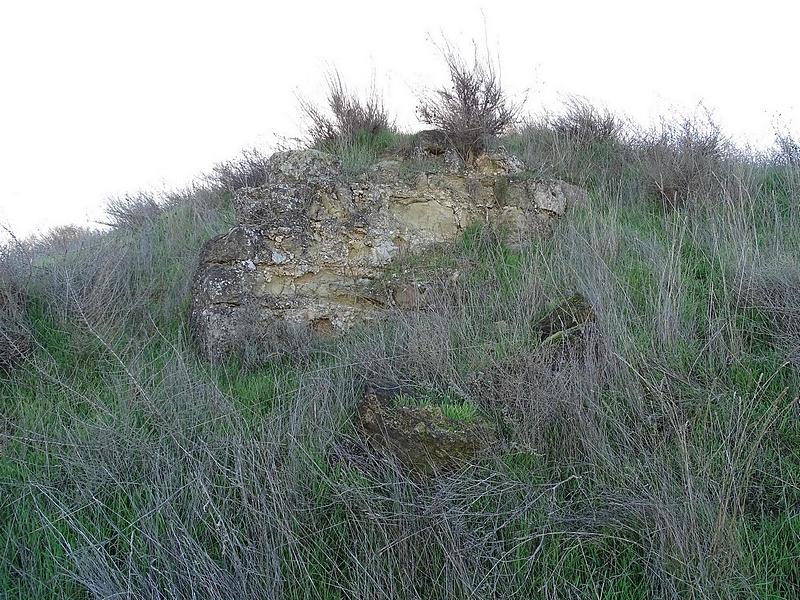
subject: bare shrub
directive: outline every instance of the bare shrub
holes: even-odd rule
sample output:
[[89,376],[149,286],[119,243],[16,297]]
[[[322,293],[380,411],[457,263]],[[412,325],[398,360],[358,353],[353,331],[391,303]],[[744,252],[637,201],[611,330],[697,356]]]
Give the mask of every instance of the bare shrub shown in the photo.
[[115,228],[128,228],[133,229],[140,228],[150,223],[160,215],[163,208],[154,195],[147,192],[139,192],[135,194],[129,194],[119,197],[111,198],[107,203],[105,211],[109,219],[105,224]]
[[800,167],[800,143],[787,131],[776,131],[775,136],[775,143],[774,158],[777,163],[794,167]]
[[502,87],[499,73],[490,56],[480,57],[476,45],[471,65],[449,45],[445,44],[440,50],[450,76],[449,85],[429,92],[421,98],[417,111],[422,121],[442,131],[449,139],[454,148],[465,162],[470,163],[485,149],[490,139],[505,132],[517,121],[522,105],[510,100]]
[[266,168],[268,156],[257,148],[249,148],[241,151],[240,155],[232,159],[214,165],[211,171],[206,177],[207,181],[214,187],[233,192],[244,187],[256,187],[264,184],[266,177]]
[[669,207],[683,206],[690,197],[711,196],[720,191],[719,183],[725,161],[731,149],[729,141],[725,138],[717,125],[708,116],[704,119],[685,118],[674,121],[663,120],[660,127],[642,137],[638,142],[642,167],[653,194]]
[[565,138],[571,142],[584,146],[601,145],[613,145],[620,142],[624,128],[624,124],[618,116],[606,108],[600,108],[579,97],[570,97],[565,103],[561,111],[548,117],[545,122],[557,135]]

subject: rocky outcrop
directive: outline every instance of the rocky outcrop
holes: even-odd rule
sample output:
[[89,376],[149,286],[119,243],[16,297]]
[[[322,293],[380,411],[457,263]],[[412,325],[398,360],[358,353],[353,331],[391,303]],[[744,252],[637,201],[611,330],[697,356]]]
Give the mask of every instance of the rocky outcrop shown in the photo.
[[470,170],[456,168],[446,158],[433,156],[428,160],[390,158],[379,162],[363,175],[348,181],[334,156],[313,150],[276,153],[268,162],[266,182],[262,187],[240,189],[234,200],[238,224],[228,233],[210,240],[203,249],[193,289],[192,318],[194,332],[206,357],[216,358],[253,339],[275,323],[327,333],[345,330],[356,322],[373,317],[381,307],[416,303],[416,282],[387,283],[381,279],[388,265],[404,254],[422,251],[437,243],[455,240],[470,224],[492,222],[508,233],[510,243],[520,244],[547,231],[551,221],[585,198],[585,191],[563,182],[535,180],[525,175],[519,162],[504,152],[482,155]]

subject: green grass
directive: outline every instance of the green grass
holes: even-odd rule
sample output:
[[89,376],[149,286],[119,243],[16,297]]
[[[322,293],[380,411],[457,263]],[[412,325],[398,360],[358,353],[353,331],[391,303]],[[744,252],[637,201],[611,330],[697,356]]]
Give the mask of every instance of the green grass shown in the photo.
[[417,406],[422,407],[427,406],[436,407],[440,409],[443,416],[452,421],[459,422],[468,422],[477,418],[480,413],[479,408],[471,402],[466,400],[460,400],[453,395],[447,393],[443,394],[439,393],[423,391],[413,396],[405,394],[398,396],[395,400],[398,406]]
[[[187,290],[199,245],[231,217],[200,219],[188,205],[175,206],[142,230],[125,232],[100,250],[38,260],[27,311],[37,344],[31,362],[0,384],[0,597],[19,599],[110,597],[285,597],[289,598],[414,597],[793,598],[800,592],[800,426],[797,419],[798,367],[787,362],[770,307],[743,301],[741,257],[755,256],[756,273],[764,256],[794,255],[800,235],[790,204],[797,199],[791,172],[771,166],[757,172],[748,225],[740,227],[743,207],[725,202],[669,213],[642,196],[618,197],[605,172],[590,181],[592,202],[560,222],[551,239],[512,249],[489,227],[471,227],[455,245],[396,267],[433,270],[458,266],[462,273],[441,313],[377,322],[298,361],[289,356],[252,369],[233,362],[212,367],[196,359],[186,323]],[[417,481],[364,454],[351,421],[363,382],[384,371],[413,380],[420,391],[397,402],[438,408],[455,423],[483,418],[518,422],[504,433],[505,448],[491,460],[430,482]],[[540,358],[541,343],[529,329],[546,308],[577,291],[587,296],[597,312],[598,347],[590,359],[559,366]],[[79,296],[85,319],[49,275],[72,269],[77,282],[103,252],[121,252],[128,260],[113,258],[113,293]],[[358,171],[403,140],[357,138],[349,169]],[[498,368],[510,392],[491,399],[469,387],[476,373]],[[594,165],[614,162],[613,147],[592,148],[581,160]]]
[[344,172],[351,175],[358,175],[365,172],[377,161],[380,156],[390,150],[398,148],[403,142],[405,136],[388,130],[384,130],[374,133],[359,129],[355,134],[352,139],[339,141],[331,149],[335,155],[340,158]]

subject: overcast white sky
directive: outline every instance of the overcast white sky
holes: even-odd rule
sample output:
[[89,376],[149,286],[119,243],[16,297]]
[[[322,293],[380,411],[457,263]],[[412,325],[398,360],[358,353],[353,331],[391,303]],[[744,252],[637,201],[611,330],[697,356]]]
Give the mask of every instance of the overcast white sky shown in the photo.
[[769,143],[776,114],[800,133],[800,79],[797,75],[799,9],[794,1],[577,1],[373,1],[281,2],[136,0],[4,1],[0,5],[0,220],[22,235],[66,223],[86,224],[100,217],[106,197],[143,188],[167,188],[183,184],[215,162],[229,158],[245,146],[274,144],[278,135],[295,136],[299,130],[296,93],[319,98],[324,71],[334,65],[355,85],[366,85],[374,73],[401,125],[414,128],[414,90],[442,82],[443,68],[429,40],[444,35],[461,44],[486,36],[491,49],[500,55],[504,83],[513,91],[529,90],[530,110],[556,106],[564,94],[580,94],[646,123],[669,111],[692,111],[701,100],[730,134],[764,144]]

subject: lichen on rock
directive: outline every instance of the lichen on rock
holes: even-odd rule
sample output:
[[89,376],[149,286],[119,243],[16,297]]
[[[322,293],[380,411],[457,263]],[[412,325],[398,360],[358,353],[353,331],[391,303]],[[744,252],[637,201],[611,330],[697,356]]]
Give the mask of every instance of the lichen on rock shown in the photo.
[[434,156],[438,168],[419,170],[409,177],[409,159],[389,156],[358,177],[347,178],[337,157],[315,150],[278,152],[269,159],[265,185],[239,190],[234,200],[238,224],[228,233],[212,239],[204,247],[193,286],[192,327],[204,354],[212,359],[224,356],[238,345],[258,337],[260,329],[277,320],[291,326],[327,332],[340,332],[363,320],[373,318],[381,308],[394,305],[395,297],[411,305],[408,292],[417,282],[397,281],[398,291],[381,279],[387,267],[403,255],[418,253],[439,243],[455,241],[469,226],[479,223],[500,224],[514,244],[540,236],[551,221],[585,198],[585,191],[560,181],[539,181],[526,176],[518,160],[501,150],[479,157],[471,169],[453,166],[453,162]]
[[582,333],[581,327],[595,320],[595,312],[592,306],[583,294],[575,293],[557,304],[535,323],[533,329],[538,333],[545,344],[559,340],[571,335]]
[[486,420],[478,416],[462,419],[455,419],[447,415],[443,407],[432,404],[401,404],[396,397],[379,394],[374,389],[368,388],[358,406],[357,424],[371,446],[377,450],[387,452],[395,457],[401,465],[418,474],[432,474],[457,467],[479,458],[481,454],[493,446],[498,440],[496,429]]

